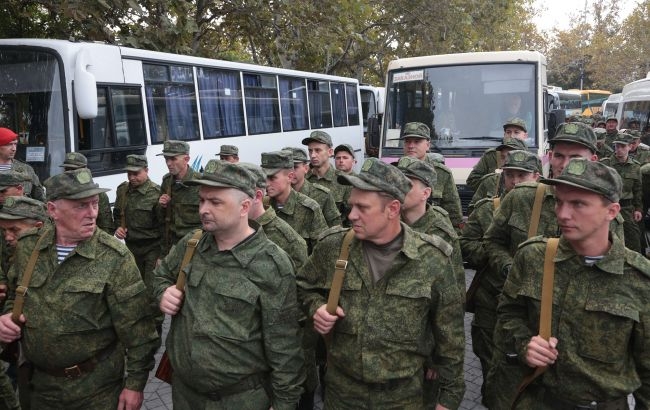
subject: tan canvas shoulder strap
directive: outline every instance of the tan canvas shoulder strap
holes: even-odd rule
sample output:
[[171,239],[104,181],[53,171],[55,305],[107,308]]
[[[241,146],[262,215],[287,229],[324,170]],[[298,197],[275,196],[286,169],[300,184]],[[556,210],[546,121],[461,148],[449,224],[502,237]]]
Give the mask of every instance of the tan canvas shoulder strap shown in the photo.
[[186,275],[183,270],[185,267],[191,260],[201,238],[203,234],[203,230],[197,229],[194,233],[189,241],[188,241],[184,256],[180,266],[176,284],[176,289],[183,291],[185,287],[186,279]]
[[495,213],[500,206],[501,198],[497,196],[496,195],[493,199],[493,206]]
[[[542,283],[542,289],[540,313],[539,335],[547,341],[551,336],[552,309],[553,301],[553,290],[555,266],[554,260],[559,243],[559,238],[549,238],[546,246],[544,262],[544,273]],[[539,376],[547,370],[547,366],[535,368],[534,372],[524,377],[518,388],[518,392],[512,405],[511,409],[515,409],[516,405],[525,389]]]
[[21,284],[16,288],[14,304],[12,312],[12,321],[17,324],[21,324],[19,319],[23,311],[24,302],[35,266],[37,260],[40,253],[40,246],[46,235],[44,232],[39,238],[31,254],[24,272]]
[[339,300],[343,282],[348,262],[350,245],[354,235],[354,230],[350,229],[345,236],[343,240],[338,260],[336,261],[334,274],[331,287],[329,293],[326,309],[331,315],[335,315]]
[[532,210],[531,217],[528,234],[528,239],[533,238],[531,237],[536,236],[541,214],[542,205],[546,188],[547,185],[539,183],[537,187],[533,206]]

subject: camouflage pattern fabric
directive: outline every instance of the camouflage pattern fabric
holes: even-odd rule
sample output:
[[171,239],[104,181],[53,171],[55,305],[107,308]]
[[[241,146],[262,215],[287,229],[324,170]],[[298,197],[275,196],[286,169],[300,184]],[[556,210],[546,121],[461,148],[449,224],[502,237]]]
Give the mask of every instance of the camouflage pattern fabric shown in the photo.
[[115,227],[112,214],[111,209],[110,201],[106,193],[99,193],[98,196],[99,201],[98,208],[98,215],[96,221],[97,227],[101,229],[105,232],[112,235],[115,231]]
[[[179,181],[175,181],[172,175],[168,173],[163,178],[161,189],[162,194],[168,192],[168,189],[171,185],[171,202],[167,205],[172,207],[170,229],[170,244],[165,244],[165,235],[163,234],[161,241],[161,255],[166,255],[169,251],[170,247],[189,232],[201,227],[200,217],[198,212],[199,202],[198,187],[185,185],[186,181],[200,178],[201,174],[195,171],[190,167],[183,179]],[[165,222],[165,208],[159,207],[159,220]]]
[[429,156],[426,156],[424,161],[433,166],[437,175],[437,180],[436,185],[432,190],[431,196],[435,205],[439,205],[449,213],[449,217],[454,227],[458,233],[463,219],[461,203],[460,199],[451,170],[443,164],[429,159]]
[[11,170],[22,173],[28,175],[31,181],[27,181],[23,184],[25,195],[37,200],[44,202],[45,200],[45,192],[41,184],[39,179],[34,170],[31,166],[23,162],[13,159],[12,164]]
[[330,164],[328,170],[322,178],[320,178],[310,170],[306,175],[305,180],[313,183],[317,183],[329,189],[334,197],[335,202],[344,220],[349,212],[347,203],[351,190],[350,186],[343,185],[337,182],[338,175],[342,175],[342,173],[338,171]]
[[304,265],[308,256],[308,251],[306,241],[285,221],[278,217],[274,209],[270,206],[264,213],[257,218],[256,222],[262,226],[267,237],[287,253],[293,262],[296,270]]
[[495,148],[491,148],[486,150],[478,162],[473,168],[468,177],[466,183],[475,193],[479,187],[481,180],[484,176],[494,172],[497,168],[498,164],[498,154]]
[[306,242],[310,252],[320,234],[328,228],[320,207],[317,202],[307,196],[292,190],[285,204],[280,208],[275,200],[271,197],[270,204],[276,212],[277,216],[289,224]]
[[336,226],[341,224],[341,215],[338,209],[334,198],[329,189],[317,183],[312,183],[305,179],[302,188],[299,192],[315,200],[321,208],[328,227]]
[[[473,196],[468,206],[468,216],[472,214],[478,202],[486,198],[490,198],[497,195],[500,197],[504,189],[504,184],[502,180],[502,173],[489,173],[491,174],[484,175],[479,182],[479,186],[475,191]],[[499,187],[499,192],[497,192],[497,187]]]

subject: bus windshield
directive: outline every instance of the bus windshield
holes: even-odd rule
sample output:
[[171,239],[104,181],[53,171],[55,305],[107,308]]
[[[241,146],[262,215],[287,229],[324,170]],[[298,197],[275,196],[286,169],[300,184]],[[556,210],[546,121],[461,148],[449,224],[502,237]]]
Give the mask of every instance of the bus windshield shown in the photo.
[[0,126],[10,128],[19,134],[16,158],[29,163],[41,178],[60,171],[58,166],[64,157],[56,159],[49,158],[48,145],[55,143],[65,147],[64,114],[60,71],[58,59],[53,54],[38,50],[14,50],[10,48],[0,48]]
[[534,63],[505,63],[501,64],[474,64],[463,66],[439,66],[389,72],[389,88],[387,92],[387,106],[385,116],[384,149],[383,156],[399,156],[402,148],[401,131],[405,123],[416,121],[426,124],[431,130],[432,150],[441,152],[444,156],[479,156],[485,149],[499,145],[503,137],[503,124],[509,119],[515,117],[523,119],[527,123],[529,147],[535,147],[537,139],[535,134],[536,126],[536,67]]

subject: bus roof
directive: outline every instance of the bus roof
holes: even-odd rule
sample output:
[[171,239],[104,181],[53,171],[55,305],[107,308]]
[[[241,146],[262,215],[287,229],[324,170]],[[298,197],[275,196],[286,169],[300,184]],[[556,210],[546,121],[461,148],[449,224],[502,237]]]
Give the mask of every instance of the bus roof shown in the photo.
[[510,62],[514,60],[533,62],[541,62],[544,66],[546,63],[546,58],[541,53],[534,51],[496,51],[492,52],[479,52],[467,53],[449,54],[404,58],[391,61],[388,66],[388,71],[402,68],[419,67],[430,65],[443,65],[493,63]]

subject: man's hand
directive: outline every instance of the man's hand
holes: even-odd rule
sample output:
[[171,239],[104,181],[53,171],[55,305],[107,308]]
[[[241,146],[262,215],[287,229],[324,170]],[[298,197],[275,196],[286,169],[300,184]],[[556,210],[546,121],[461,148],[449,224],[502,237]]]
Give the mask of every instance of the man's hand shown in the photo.
[[117,410],[138,410],[141,408],[143,401],[143,392],[140,392],[124,388],[121,393],[119,397],[118,407]]
[[[21,337],[21,327],[12,321],[12,313],[7,313],[7,314],[0,316],[0,341],[7,343],[10,343],[17,340]],[[19,319],[20,323],[25,323],[26,320],[24,315],[22,313]]]
[[177,289],[174,284],[166,289],[164,293],[161,298],[159,306],[161,311],[165,314],[174,315],[179,311],[183,301],[184,296],[183,292]]
[[0,302],[4,301],[6,299],[7,295],[7,288],[8,290],[7,284],[3,283],[0,283]]
[[162,208],[166,208],[171,199],[169,195],[165,194],[162,194],[159,199],[159,204],[160,204]]
[[555,337],[550,337],[548,341],[538,335],[533,337],[532,337],[527,346],[525,360],[529,367],[542,367],[554,364],[558,356],[558,351],[556,348],[558,341]]
[[127,234],[127,228],[119,227],[118,227],[113,235],[119,239],[125,239]]
[[314,329],[320,334],[324,335],[330,332],[333,327],[338,319],[346,316],[343,310],[340,306],[337,306],[336,311],[336,315],[331,315],[327,312],[326,308],[326,304],[325,304],[318,308],[313,317],[314,325]]

